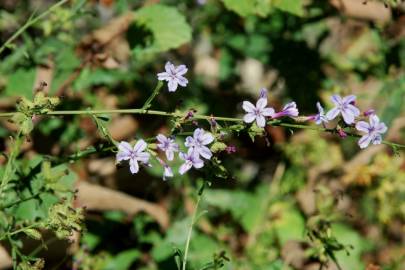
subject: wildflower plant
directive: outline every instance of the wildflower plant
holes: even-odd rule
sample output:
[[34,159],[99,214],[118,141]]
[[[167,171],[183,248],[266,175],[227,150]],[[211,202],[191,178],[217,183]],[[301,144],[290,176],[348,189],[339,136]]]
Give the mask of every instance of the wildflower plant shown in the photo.
[[[238,105],[232,105],[241,117],[214,115],[209,112],[203,114],[193,108],[178,107],[177,104],[169,104],[170,98],[181,92],[186,96],[194,82],[185,78],[189,68],[184,64],[175,65],[169,61],[159,69],[164,71],[152,75],[156,82],[156,87],[140,108],[59,110],[59,106],[64,105],[65,99],[50,95],[41,89],[35,92],[32,100],[22,97],[17,104],[15,111],[0,112],[0,118],[7,119],[17,127],[9,142],[5,165],[1,172],[0,193],[0,239],[10,244],[14,269],[40,269],[44,267],[44,260],[23,254],[19,236],[24,235],[42,242],[44,231],[50,231],[59,239],[70,239],[76,233],[83,233],[86,209],[75,204],[77,194],[74,185],[74,172],[65,164],[74,162],[94,154],[101,153],[115,158],[115,164],[127,171],[136,180],[142,170],[158,168],[163,180],[174,181],[194,176],[203,179],[201,187],[198,191],[198,198],[187,235],[184,252],[179,252],[181,258],[178,269],[187,270],[188,253],[193,227],[199,217],[197,210],[204,191],[216,177],[225,179],[228,175],[228,170],[224,159],[239,155],[240,151],[232,141],[236,136],[248,134],[253,141],[257,137],[269,138],[272,128],[282,128],[290,130],[309,129],[323,133],[335,135],[337,139],[355,139],[360,149],[364,149],[373,145],[382,144],[388,145],[395,151],[405,145],[384,140],[383,135],[389,130],[372,108],[363,112],[358,108],[355,95],[342,96],[335,94],[330,97],[331,103],[322,106],[320,102],[313,104],[313,111],[318,113],[306,115],[301,113],[300,104],[295,101],[291,101],[280,107],[271,101],[272,92],[261,88],[257,99],[243,101]],[[40,119],[60,119],[67,116],[75,119],[84,116],[90,116],[101,138],[102,143],[90,142],[96,144],[66,157],[40,156],[33,157],[26,165],[17,158],[23,151],[23,147],[35,130]],[[116,141],[105,126],[104,119],[114,114],[127,114],[170,119],[169,129],[146,135],[141,130],[131,135],[131,139]],[[329,258],[337,263],[333,252],[348,249],[330,234],[330,227],[326,215],[322,214],[310,220],[308,236],[316,243],[317,251],[323,265]],[[223,252],[214,255],[209,269],[220,269],[229,259]],[[166,101],[174,110],[154,108],[153,103],[159,95],[169,97]],[[39,207],[40,211],[26,215],[18,214],[29,208],[34,204]],[[55,6],[58,7],[68,1],[61,1]],[[199,5],[204,6],[206,1],[198,1]],[[167,86],[168,91],[161,92],[162,88]],[[147,11],[145,17],[149,19]],[[28,184],[23,181],[29,179]]]

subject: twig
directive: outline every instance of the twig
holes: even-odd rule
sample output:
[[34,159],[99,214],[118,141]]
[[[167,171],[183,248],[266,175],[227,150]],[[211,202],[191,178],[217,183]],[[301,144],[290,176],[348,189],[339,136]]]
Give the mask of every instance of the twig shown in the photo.
[[18,31],[13,34],[0,48],[0,55],[4,50],[5,48],[9,47],[12,42],[24,32],[31,26],[45,17],[57,8],[69,1],[70,0],[62,0],[52,6],[44,12],[36,17],[30,17],[27,21],[22,27],[18,29]]

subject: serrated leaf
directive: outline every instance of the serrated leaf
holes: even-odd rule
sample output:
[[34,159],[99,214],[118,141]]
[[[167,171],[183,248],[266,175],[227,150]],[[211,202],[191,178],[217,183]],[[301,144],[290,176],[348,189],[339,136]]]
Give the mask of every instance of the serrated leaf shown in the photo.
[[146,28],[152,32],[154,39],[150,47],[147,48],[147,51],[154,52],[161,52],[176,48],[190,41],[191,39],[191,28],[184,17],[176,8],[160,4],[156,4],[154,5],[146,6],[135,12],[135,19],[136,23]]

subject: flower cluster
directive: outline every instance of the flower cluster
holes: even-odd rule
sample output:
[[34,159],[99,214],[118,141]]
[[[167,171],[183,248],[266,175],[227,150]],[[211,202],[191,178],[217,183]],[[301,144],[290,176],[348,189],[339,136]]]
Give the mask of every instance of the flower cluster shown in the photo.
[[[157,143],[157,149],[161,151],[165,154],[167,161],[173,161],[175,157],[175,152],[179,152],[178,156],[183,162],[178,171],[182,175],[184,174],[192,168],[199,169],[204,166],[204,160],[210,160],[212,156],[212,152],[208,147],[215,139],[213,135],[201,128],[196,128],[193,133],[193,136],[187,136],[184,143],[186,150],[181,153],[179,145],[175,142],[174,138],[168,137],[162,134],[158,134],[156,137]],[[153,150],[148,148],[148,146],[144,140],[138,140],[133,148],[128,142],[123,141],[119,143],[116,157],[118,163],[124,160],[129,160],[129,166],[131,174],[136,174],[139,170],[139,164],[150,166],[149,160],[152,154],[163,168],[163,179],[166,180],[168,178],[173,177],[173,170],[163,159],[159,158]]]
[[[358,142],[359,148],[366,148],[370,143],[375,144],[380,144],[382,141],[382,134],[387,131],[386,125],[380,121],[374,110],[369,110],[363,113],[364,117],[369,117],[369,122],[361,121],[357,121],[360,116],[360,110],[355,106],[356,96],[352,95],[342,97],[338,95],[332,95],[331,100],[334,105],[334,107],[325,114],[324,109],[319,102],[315,103],[319,113],[308,117],[305,119],[313,121],[318,125],[322,124],[324,126],[329,122],[341,116],[344,125],[349,128],[355,127],[359,131],[364,133]],[[260,92],[259,98],[255,105],[248,101],[244,101],[242,105],[243,110],[246,112],[243,119],[245,123],[251,123],[255,121],[258,127],[263,128],[266,126],[266,119],[275,119],[283,117],[287,117],[294,118],[298,117],[299,113],[295,102],[287,103],[280,112],[275,112],[274,108],[267,107],[267,94],[265,89],[261,89]],[[344,139],[348,134],[338,125],[335,129],[338,134]]]
[[[161,133],[156,136],[156,145],[152,144],[148,145],[145,141],[141,139],[136,142],[134,146],[127,142],[123,141],[118,144],[117,163],[128,160],[130,172],[134,174],[138,173],[140,165],[151,166],[149,162],[150,157],[153,156],[163,168],[163,178],[164,180],[174,175],[173,171],[167,162],[172,162],[175,158],[175,154],[178,153],[178,158],[183,161],[177,172],[182,176],[192,168],[199,169],[204,167],[204,162],[211,159],[213,154],[208,146],[216,140],[213,135],[201,128],[196,128],[191,136],[186,137],[184,143],[184,151],[181,150],[174,137],[167,137]],[[316,103],[318,113],[314,115],[300,118],[306,120],[313,121],[318,125],[323,125],[326,129],[326,125],[337,118],[338,125],[334,128],[328,128],[328,131],[335,131],[343,138],[348,137],[347,129],[351,129],[355,128],[363,134],[358,142],[360,148],[366,148],[370,143],[379,145],[382,141],[382,134],[386,132],[387,128],[385,124],[380,122],[379,118],[375,114],[374,110],[369,110],[363,113],[363,117],[369,117],[369,122],[361,121],[360,116],[360,111],[355,104],[356,96],[352,95],[342,97],[338,95],[334,95],[330,98],[334,106],[326,114],[320,102]],[[248,101],[243,101],[242,107],[245,112],[243,119],[244,123],[255,123],[259,130],[265,127],[268,120],[273,120],[287,117],[298,120],[299,112],[296,103],[293,101],[285,104],[281,110],[277,112],[274,108],[268,106],[267,93],[267,89],[263,88],[260,91],[258,101],[254,104]],[[176,91],[179,85],[183,87],[187,86],[188,80],[183,76],[188,70],[185,65],[174,66],[171,62],[167,62],[165,66],[165,71],[157,74],[159,80],[167,81],[169,93]],[[235,152],[235,146],[227,146],[223,143],[217,141],[212,148],[214,153],[220,144],[223,146],[221,150],[231,153]],[[212,131],[216,133],[218,125],[214,117],[210,117],[209,121]],[[189,111],[183,120],[188,120],[192,119],[194,115],[194,111]],[[158,156],[156,149],[165,154],[166,161]],[[217,136],[220,140],[221,135]],[[219,131],[218,135],[223,131]],[[358,135],[350,133],[350,135]]]

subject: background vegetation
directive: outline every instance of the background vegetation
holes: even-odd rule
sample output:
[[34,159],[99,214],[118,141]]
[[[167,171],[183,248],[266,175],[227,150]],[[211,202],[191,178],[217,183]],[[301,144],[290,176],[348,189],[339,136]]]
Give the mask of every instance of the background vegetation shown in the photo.
[[[154,136],[171,128],[172,120],[157,116],[120,114],[94,120],[91,116],[38,117],[22,139],[12,172],[7,172],[5,166],[16,143],[11,137],[19,128],[5,118],[0,118],[1,175],[9,174],[14,187],[1,196],[0,233],[10,237],[1,241],[0,268],[12,267],[11,258],[45,258],[45,269],[178,269],[201,183],[208,180],[212,185],[205,187],[199,207],[200,211],[192,234],[187,269],[367,269],[405,270],[404,222],[405,214],[405,154],[383,145],[372,146],[361,152],[354,138],[341,138],[308,130],[300,131],[268,126],[266,136],[252,141],[246,133],[231,137],[227,144],[236,146],[236,154],[221,153],[222,170],[212,172],[209,177],[198,171],[162,182],[161,172],[156,166],[131,176],[127,167],[116,167],[114,154],[106,147],[105,128],[116,141]],[[166,60],[189,66],[189,86],[168,94],[165,85],[152,107],[167,111],[196,109],[199,114],[234,117],[242,115],[241,104],[242,100],[256,100],[261,87],[269,88],[269,104],[279,110],[286,101],[295,100],[301,114],[316,114],[315,102],[328,103],[331,94],[357,94],[358,107],[375,109],[389,128],[386,139],[405,144],[405,5],[400,1],[326,0],[198,0],[103,0],[97,1],[71,0],[49,10],[57,2],[44,0],[27,1],[2,0],[0,4],[0,44],[4,43],[28,21],[29,27],[0,50],[0,108],[2,112],[13,111],[21,96],[31,100],[37,90],[60,98],[59,110],[140,108],[157,84],[157,72],[163,71]],[[72,203],[73,210],[62,209],[71,223],[65,230],[50,217],[52,205],[66,206],[66,201]],[[48,230],[25,231],[26,236],[5,234],[10,226],[17,227],[46,219]],[[70,234],[71,227],[83,225],[83,231]],[[20,269],[40,269],[39,263],[31,266],[19,265]],[[87,206],[82,220],[77,208]],[[69,239],[59,241],[54,232]],[[36,19],[44,11],[48,15]]]

